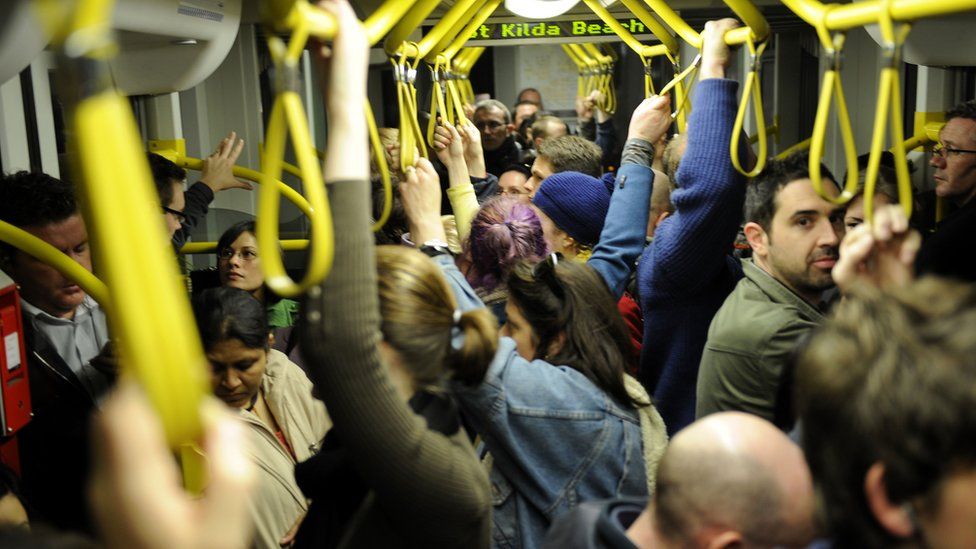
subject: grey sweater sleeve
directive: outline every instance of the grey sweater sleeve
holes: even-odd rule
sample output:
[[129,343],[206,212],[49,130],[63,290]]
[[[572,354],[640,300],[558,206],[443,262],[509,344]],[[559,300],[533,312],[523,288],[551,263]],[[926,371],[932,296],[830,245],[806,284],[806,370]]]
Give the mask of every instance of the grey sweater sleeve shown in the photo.
[[352,461],[402,535],[421,535],[429,545],[458,545],[460,540],[472,540],[472,532],[490,518],[491,500],[487,477],[471,448],[428,428],[424,419],[414,413],[396,391],[381,362],[377,346],[381,339],[375,253],[369,223],[369,184],[365,181],[347,181],[329,184],[335,228],[335,256],[333,270],[323,283],[309,290],[300,326],[305,363]]

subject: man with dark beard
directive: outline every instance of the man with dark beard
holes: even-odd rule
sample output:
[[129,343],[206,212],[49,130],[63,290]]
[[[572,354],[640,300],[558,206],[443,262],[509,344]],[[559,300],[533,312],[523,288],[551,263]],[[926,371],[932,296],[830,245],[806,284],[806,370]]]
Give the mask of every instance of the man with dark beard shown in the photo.
[[[736,410],[758,415],[786,430],[792,426],[790,369],[786,367],[793,351],[802,337],[823,322],[823,292],[834,287],[831,271],[838,257],[838,246],[844,234],[844,208],[817,196],[810,180],[806,154],[769,162],[764,172],[749,184],[746,191],[744,232],[754,257],[742,261],[743,276],[712,320],[701,361],[697,386],[696,418],[722,410]],[[824,189],[832,196],[839,194],[833,176],[822,166]]]

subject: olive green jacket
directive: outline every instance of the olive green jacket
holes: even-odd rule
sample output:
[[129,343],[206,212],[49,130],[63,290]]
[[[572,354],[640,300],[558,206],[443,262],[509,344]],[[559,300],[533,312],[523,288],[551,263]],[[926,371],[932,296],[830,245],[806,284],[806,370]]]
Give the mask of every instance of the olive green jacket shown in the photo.
[[824,320],[823,314],[784,285],[749,260],[742,260],[744,275],[712,320],[700,365],[697,387],[696,417],[700,418],[711,413],[734,410],[758,415],[785,429],[789,429],[793,421],[789,410],[790,374],[784,367],[801,338]]

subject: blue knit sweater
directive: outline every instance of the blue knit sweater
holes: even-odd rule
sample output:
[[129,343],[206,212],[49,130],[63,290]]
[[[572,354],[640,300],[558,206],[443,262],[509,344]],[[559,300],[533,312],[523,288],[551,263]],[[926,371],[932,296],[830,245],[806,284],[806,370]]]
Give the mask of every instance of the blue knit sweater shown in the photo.
[[641,359],[640,380],[654,397],[656,407],[664,419],[671,435],[695,420],[696,379],[710,321],[742,275],[741,265],[730,254],[741,218],[746,183],[730,162],[729,146],[736,109],[737,81],[708,78],[696,85],[694,106],[689,123],[687,148],[676,176],[678,187],[671,196],[676,211],[657,228],[653,242],[644,252],[638,268],[637,280],[645,319],[644,343]]

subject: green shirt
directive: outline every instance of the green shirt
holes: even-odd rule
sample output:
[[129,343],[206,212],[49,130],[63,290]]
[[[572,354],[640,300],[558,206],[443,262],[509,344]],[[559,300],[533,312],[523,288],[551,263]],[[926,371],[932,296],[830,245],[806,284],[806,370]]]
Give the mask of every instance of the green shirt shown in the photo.
[[749,260],[742,260],[744,275],[712,320],[702,357],[697,384],[696,418],[716,412],[734,410],[758,415],[786,429],[791,426],[793,420],[782,413],[782,398],[790,398],[784,375],[784,367],[800,338],[825,320],[821,312]]
[[267,315],[269,328],[273,329],[281,327],[290,327],[295,325],[298,317],[299,307],[299,302],[285,298],[279,300],[275,303],[267,307]]

